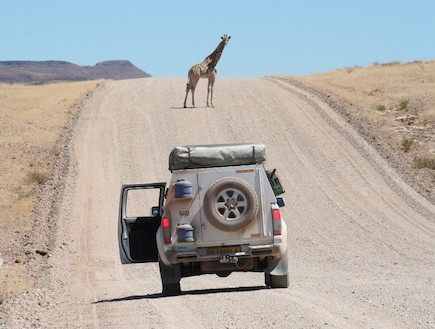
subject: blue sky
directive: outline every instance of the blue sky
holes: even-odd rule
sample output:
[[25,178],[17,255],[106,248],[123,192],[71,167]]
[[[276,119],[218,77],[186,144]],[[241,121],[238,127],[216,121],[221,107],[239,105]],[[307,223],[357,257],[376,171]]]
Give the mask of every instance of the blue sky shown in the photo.
[[192,65],[200,62],[215,49],[222,35],[229,34],[232,38],[225,49],[218,66],[220,76],[235,77],[256,77],[276,74],[303,75],[334,70],[355,65],[366,66],[377,62],[425,60],[435,60],[435,0],[271,0],[267,1],[251,0],[219,0],[215,1],[199,0],[152,0],[76,0],[72,1],[50,0],[1,0],[0,15],[0,60],[62,60],[81,65],[94,65],[99,61],[125,59],[154,76],[168,77],[185,76]]

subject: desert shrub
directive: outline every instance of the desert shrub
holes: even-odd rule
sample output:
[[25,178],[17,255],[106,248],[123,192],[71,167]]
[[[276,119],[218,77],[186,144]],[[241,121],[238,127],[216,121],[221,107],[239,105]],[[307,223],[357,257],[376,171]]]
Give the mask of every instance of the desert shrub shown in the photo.
[[399,61],[393,61],[385,63],[381,64],[384,66],[396,66],[401,64],[401,62]]
[[2,305],[5,301],[7,297],[6,292],[2,290],[0,292],[0,305]]
[[397,106],[398,110],[407,113],[415,115],[419,115],[426,110],[423,101],[419,99],[410,99],[406,98],[399,101],[399,103]]
[[375,111],[384,112],[386,111],[386,106],[384,104],[381,104],[377,105],[375,109],[377,110]]
[[411,138],[404,137],[402,138],[401,147],[404,152],[408,152],[410,149],[414,142]]
[[399,109],[399,110],[407,112],[409,109],[409,99],[402,99],[399,103],[398,107]]
[[429,125],[431,123],[429,119],[423,119],[419,121],[419,125],[425,127]]
[[43,171],[37,170],[36,169],[28,173],[26,181],[29,184],[43,185],[44,184],[48,181],[49,177],[48,173]]
[[426,156],[420,156],[415,158],[414,162],[417,168],[427,168],[434,169],[435,171],[435,156],[430,156],[424,155]]
[[351,73],[357,69],[361,69],[363,67],[356,65],[352,66],[354,67],[345,67],[344,69],[347,73]]

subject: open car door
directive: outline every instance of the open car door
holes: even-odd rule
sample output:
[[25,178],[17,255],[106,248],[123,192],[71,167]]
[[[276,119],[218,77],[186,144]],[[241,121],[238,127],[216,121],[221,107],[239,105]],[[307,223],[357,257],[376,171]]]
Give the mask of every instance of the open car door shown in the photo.
[[163,212],[163,206],[166,183],[148,183],[146,184],[127,184],[122,186],[121,190],[119,216],[118,233],[120,258],[122,264],[134,263],[154,262],[158,262],[158,252],[156,242],[156,234],[157,230],[160,225]]

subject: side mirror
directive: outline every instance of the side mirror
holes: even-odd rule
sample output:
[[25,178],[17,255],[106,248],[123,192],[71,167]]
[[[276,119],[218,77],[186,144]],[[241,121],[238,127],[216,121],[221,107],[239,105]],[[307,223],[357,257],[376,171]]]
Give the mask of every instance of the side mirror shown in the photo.
[[151,215],[155,217],[162,215],[160,214],[160,210],[158,206],[153,206],[151,209]]
[[285,199],[282,197],[278,197],[276,198],[278,206],[281,208],[285,206]]

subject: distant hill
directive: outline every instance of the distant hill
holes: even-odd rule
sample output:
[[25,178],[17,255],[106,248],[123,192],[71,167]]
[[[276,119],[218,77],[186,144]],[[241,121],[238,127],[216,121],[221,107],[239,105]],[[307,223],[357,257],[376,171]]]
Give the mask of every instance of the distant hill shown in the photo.
[[80,66],[69,62],[61,61],[0,61],[0,81],[10,83],[44,83],[54,81],[81,81],[86,80],[109,79],[118,80],[150,77],[151,75],[139,69],[130,62],[126,60],[115,60],[113,61],[106,61],[100,62],[93,66]]

